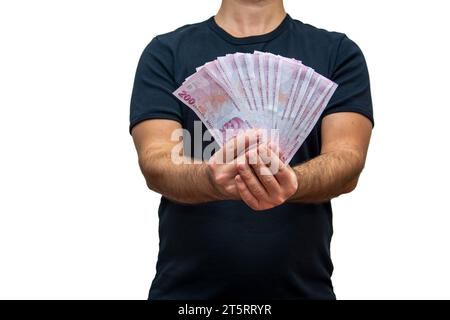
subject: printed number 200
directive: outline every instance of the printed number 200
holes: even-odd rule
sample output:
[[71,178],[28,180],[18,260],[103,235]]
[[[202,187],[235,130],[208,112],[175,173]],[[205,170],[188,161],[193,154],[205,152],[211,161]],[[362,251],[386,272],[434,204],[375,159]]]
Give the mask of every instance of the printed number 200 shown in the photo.
[[180,97],[191,105],[195,103],[195,99],[188,94],[184,89],[183,91],[182,91],[178,94]]

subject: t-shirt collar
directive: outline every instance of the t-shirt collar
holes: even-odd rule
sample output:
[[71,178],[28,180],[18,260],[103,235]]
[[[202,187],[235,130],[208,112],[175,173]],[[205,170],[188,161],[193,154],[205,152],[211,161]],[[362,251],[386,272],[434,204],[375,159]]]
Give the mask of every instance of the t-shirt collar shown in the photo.
[[287,13],[286,16],[278,27],[272,31],[266,34],[239,38],[233,36],[228,33],[217,24],[214,18],[214,16],[207,20],[207,22],[210,28],[226,41],[233,44],[242,45],[254,44],[256,43],[267,42],[275,38],[283,32],[287,27],[292,19]]

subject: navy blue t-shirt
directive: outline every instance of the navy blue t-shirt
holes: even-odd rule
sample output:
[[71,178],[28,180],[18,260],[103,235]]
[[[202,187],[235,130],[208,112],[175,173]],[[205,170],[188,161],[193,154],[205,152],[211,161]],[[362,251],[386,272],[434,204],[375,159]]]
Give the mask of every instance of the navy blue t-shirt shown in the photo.
[[[223,298],[246,299],[335,299],[331,279],[333,268],[330,256],[330,243],[333,231],[332,224],[332,211],[330,202],[319,204],[287,203],[267,211],[255,212],[241,201],[222,201],[196,205],[183,205],[162,197],[159,209],[159,228],[160,244],[156,276],[153,281],[149,295],[149,299],[219,299]],[[364,57],[358,46],[343,34],[322,30],[293,19],[288,15],[274,31],[264,35],[236,39],[219,27],[212,18],[200,23],[184,26],[172,32],[155,37],[144,50],[137,69],[131,103],[130,130],[138,123],[150,119],[169,119],[177,121],[192,134],[198,117],[171,94],[198,66],[230,53],[262,51],[296,59],[337,83],[339,86],[323,115],[339,112],[358,112],[373,121],[369,77]],[[319,155],[321,147],[320,120],[303,145],[291,161],[292,166],[302,163]]]

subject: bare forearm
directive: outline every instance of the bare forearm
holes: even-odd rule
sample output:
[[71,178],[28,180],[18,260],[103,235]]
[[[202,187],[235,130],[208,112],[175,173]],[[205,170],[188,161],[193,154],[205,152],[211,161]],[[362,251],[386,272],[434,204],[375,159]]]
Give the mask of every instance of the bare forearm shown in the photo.
[[203,163],[195,164],[189,164],[190,159],[185,159],[184,163],[180,164],[175,164],[171,159],[170,154],[163,152],[153,152],[144,157],[140,162],[140,166],[149,188],[176,202],[188,204],[195,204],[219,200],[219,196],[214,187],[209,177],[207,164]]
[[291,198],[291,202],[318,203],[325,202],[342,194],[351,192],[356,187],[356,183],[361,172],[364,166],[364,159],[360,154],[349,149],[326,153],[319,156],[301,165],[293,167],[298,179],[298,189],[295,195]]
[[[234,165],[220,165],[211,160],[207,163],[199,161],[193,163],[192,159],[184,157],[183,131],[178,121],[159,119],[154,119],[139,123],[133,128],[132,133],[138,155],[140,167],[149,188],[176,202],[187,204],[195,204],[227,199],[236,199],[236,194],[234,186],[234,179],[236,170]],[[225,158],[227,148],[234,152],[234,148],[227,147],[220,150],[218,158]],[[231,146],[236,145],[232,140]]]

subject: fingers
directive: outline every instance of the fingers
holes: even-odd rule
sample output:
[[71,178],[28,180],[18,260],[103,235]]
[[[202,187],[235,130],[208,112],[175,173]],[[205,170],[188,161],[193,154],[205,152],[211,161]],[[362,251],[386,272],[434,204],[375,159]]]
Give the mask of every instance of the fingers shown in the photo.
[[256,146],[258,143],[261,137],[261,132],[257,130],[249,130],[238,136],[236,138],[237,143],[236,152],[236,157],[243,156],[246,150],[250,149],[252,146]]
[[281,186],[291,182],[291,174],[287,165],[280,160],[279,154],[279,150],[277,147],[275,152],[271,148],[261,145],[259,148],[259,154],[262,160],[270,170],[270,171]]
[[259,155],[258,149],[254,149],[248,151],[248,161],[256,175],[259,180],[264,187],[268,194],[271,195],[279,193],[281,188],[278,182],[275,178],[271,170]]
[[243,132],[229,140],[214,156],[213,161],[217,163],[227,163],[231,162],[244,153],[244,151],[253,145],[257,144],[261,136],[261,134],[258,130],[252,129]]
[[265,145],[260,145],[245,152],[245,164],[237,164],[238,174],[235,179],[237,188],[242,200],[248,204],[253,210],[266,210],[282,204],[297,190],[297,179],[292,169],[281,161],[277,154]]
[[236,184],[238,191],[238,192],[241,198],[247,205],[256,210],[258,208],[259,202],[253,195],[247,187],[247,186],[243,180],[240,175],[237,175],[235,179]]
[[256,199],[264,199],[268,197],[270,197],[269,196],[266,190],[261,183],[253,171],[247,163],[243,164],[238,164],[238,173],[240,177],[247,187],[248,189],[251,193]]

